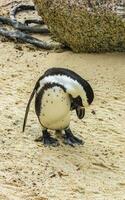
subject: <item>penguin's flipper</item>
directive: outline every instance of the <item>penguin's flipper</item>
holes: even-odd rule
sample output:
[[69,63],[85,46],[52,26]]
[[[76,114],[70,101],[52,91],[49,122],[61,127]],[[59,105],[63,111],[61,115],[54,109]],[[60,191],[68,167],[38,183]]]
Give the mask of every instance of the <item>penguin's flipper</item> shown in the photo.
[[22,130],[24,133],[25,129],[25,128],[27,120],[29,110],[30,106],[30,104],[34,96],[36,91],[36,86],[32,92],[30,97],[26,108],[24,120],[23,125],[23,130]]

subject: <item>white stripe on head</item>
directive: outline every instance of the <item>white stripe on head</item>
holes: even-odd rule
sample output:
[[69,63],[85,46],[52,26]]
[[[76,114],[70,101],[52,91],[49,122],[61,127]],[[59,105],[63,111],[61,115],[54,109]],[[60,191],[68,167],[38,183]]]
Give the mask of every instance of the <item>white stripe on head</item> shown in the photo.
[[82,100],[82,102],[84,106],[88,106],[87,98],[86,93],[84,89],[78,81],[71,78],[65,75],[51,75],[47,76],[40,80],[40,86],[37,90],[37,94],[42,89],[45,84],[50,83],[56,83],[61,85],[66,89],[67,93],[71,95],[73,98],[77,98],[75,97],[80,96]]

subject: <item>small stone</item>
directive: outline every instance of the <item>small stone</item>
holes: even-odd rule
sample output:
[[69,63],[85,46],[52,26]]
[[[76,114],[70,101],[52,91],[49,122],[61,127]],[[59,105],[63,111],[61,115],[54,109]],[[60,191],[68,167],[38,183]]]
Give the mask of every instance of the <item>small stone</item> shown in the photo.
[[91,112],[94,116],[96,113],[93,109]]
[[20,51],[23,51],[22,46],[19,44],[15,44],[14,48],[15,46],[15,50],[16,49]]

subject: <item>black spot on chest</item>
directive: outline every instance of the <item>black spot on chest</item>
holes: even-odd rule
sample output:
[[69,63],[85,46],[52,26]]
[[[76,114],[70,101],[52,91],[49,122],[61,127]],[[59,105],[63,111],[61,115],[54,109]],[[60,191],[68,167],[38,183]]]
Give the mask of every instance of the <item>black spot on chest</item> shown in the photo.
[[[43,88],[42,87],[38,94],[36,94],[35,103],[35,110],[38,117],[39,117],[43,106],[44,108],[45,106],[46,105],[44,104],[49,103],[49,100],[45,100],[46,103],[45,102],[42,106],[41,104],[44,93],[49,89],[53,89],[54,92],[56,92],[56,89],[52,87],[56,87],[55,86],[60,88],[60,90],[64,90],[62,91],[66,92],[65,88],[61,85],[60,84],[52,83],[48,83],[44,85]],[[49,93],[46,95],[51,97],[50,93]],[[52,102],[50,98],[51,104],[53,104],[53,100]]]

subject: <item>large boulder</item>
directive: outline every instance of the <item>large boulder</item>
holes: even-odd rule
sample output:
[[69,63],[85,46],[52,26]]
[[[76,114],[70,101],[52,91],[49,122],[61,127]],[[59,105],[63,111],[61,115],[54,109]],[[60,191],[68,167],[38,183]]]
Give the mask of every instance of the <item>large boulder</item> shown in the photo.
[[37,0],[33,0],[39,15],[41,16],[47,25],[50,31],[56,40],[64,44],[69,47],[75,52],[95,52],[118,51],[125,51],[125,23],[122,17],[117,14],[121,12],[119,8],[123,8],[118,6],[118,2],[110,0],[101,1],[97,0],[96,1],[92,0]]

